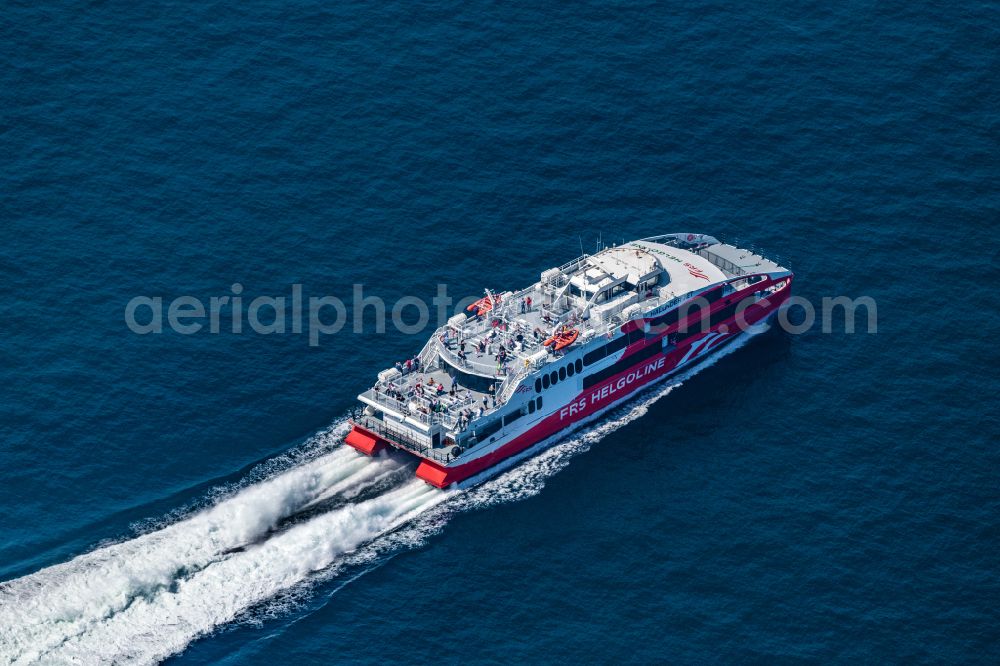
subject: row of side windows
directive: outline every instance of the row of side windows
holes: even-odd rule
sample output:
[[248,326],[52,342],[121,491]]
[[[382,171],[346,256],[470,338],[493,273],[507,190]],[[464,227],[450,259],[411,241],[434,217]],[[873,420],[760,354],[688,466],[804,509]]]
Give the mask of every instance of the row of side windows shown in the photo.
[[583,365],[582,360],[578,359],[575,361],[550,372],[536,379],[534,385],[536,393],[540,392],[582,371]]

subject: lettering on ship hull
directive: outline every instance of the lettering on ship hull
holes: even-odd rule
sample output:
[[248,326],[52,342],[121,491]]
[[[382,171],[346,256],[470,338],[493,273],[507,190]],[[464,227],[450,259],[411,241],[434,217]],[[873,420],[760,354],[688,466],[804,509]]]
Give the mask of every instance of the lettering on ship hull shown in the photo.
[[594,406],[631,386],[638,381],[661,370],[665,365],[666,357],[661,357],[630,372],[626,375],[595,390],[559,410],[559,420],[571,419],[579,413],[584,413],[589,405]]

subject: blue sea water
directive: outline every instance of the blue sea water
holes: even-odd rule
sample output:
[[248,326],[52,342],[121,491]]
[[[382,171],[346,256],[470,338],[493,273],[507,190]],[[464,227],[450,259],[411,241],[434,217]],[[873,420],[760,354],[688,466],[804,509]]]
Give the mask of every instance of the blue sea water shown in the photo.
[[[995,3],[584,3],[219,3],[6,3],[0,25],[0,385],[0,618],[0,659],[205,663],[566,662],[801,662],[997,663],[1000,658],[1000,519],[995,278],[1000,200],[1000,10]],[[324,504],[273,533],[265,527],[295,493],[268,495],[268,483],[333,456],[345,413],[380,369],[419,350],[424,335],[344,331],[310,347],[305,334],[132,334],[124,309],[134,296],[223,296],[240,282],[246,297],[288,295],[296,282],[310,295],[350,295],[353,283],[392,304],[405,295],[431,298],[440,282],[456,297],[525,284],[594,245],[674,230],[744,238],[788,259],[803,297],[870,296],[878,303],[878,333],[767,331],[685,380],[649,393],[518,470],[404,520],[400,529],[367,540],[372,494]],[[263,494],[181,547],[146,548],[164,529],[183,536],[205,509],[244,493]],[[257,535],[247,548],[201,558],[197,549],[232,528]],[[390,459],[381,493],[412,471]]]

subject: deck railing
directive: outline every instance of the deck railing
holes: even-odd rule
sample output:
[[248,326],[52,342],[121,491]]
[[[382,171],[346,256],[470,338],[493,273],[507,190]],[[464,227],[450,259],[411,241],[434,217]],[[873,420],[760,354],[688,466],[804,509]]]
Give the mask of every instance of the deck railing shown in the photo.
[[786,270],[792,270],[786,258],[778,254],[762,248],[751,242],[747,242],[736,236],[729,237],[721,234],[718,239],[722,243],[744,250],[748,251],[761,258],[775,264],[779,267]]
[[497,363],[482,362],[473,360],[467,357],[463,359],[445,345],[438,341],[438,349],[440,354],[450,363],[456,367],[469,370],[479,375],[497,378],[504,375],[498,372]]
[[[407,418],[412,418],[424,424],[429,425],[440,423],[450,428],[455,428],[458,424],[458,415],[461,411],[474,405],[474,399],[470,393],[460,397],[447,394],[435,395],[445,411],[435,411],[431,409],[431,400],[429,396],[409,395],[402,401],[387,395],[383,392],[371,389],[361,394],[369,399],[386,406]],[[420,407],[415,409],[410,406],[414,403]]]
[[363,428],[389,441],[397,447],[411,452],[419,456],[445,464],[454,459],[449,449],[435,448],[396,429],[388,427],[383,421],[368,416],[364,416],[355,423]]
[[425,413],[419,410],[410,409],[409,405],[410,399],[402,401],[387,395],[380,391],[377,392],[372,389],[363,393],[362,395],[380,404],[382,404],[409,418],[413,418],[425,424],[430,425],[439,421],[433,417],[440,416],[436,413]]

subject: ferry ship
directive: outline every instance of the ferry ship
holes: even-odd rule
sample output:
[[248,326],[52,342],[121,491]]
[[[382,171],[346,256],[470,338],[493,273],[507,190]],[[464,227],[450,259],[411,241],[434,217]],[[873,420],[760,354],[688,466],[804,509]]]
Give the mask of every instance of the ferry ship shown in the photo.
[[717,351],[749,327],[773,316],[790,295],[793,273],[755,249],[742,248],[703,234],[666,234],[609,247],[542,272],[539,281],[520,291],[489,292],[437,329],[416,357],[379,373],[375,386],[357,396],[363,406],[344,441],[369,456],[389,446],[420,458],[416,476],[435,486],[470,485],[490,475],[490,471],[571,427],[592,420],[645,387],[677,373]]

